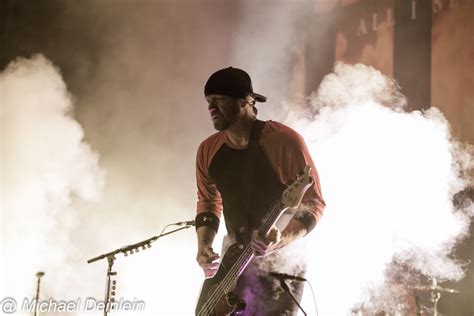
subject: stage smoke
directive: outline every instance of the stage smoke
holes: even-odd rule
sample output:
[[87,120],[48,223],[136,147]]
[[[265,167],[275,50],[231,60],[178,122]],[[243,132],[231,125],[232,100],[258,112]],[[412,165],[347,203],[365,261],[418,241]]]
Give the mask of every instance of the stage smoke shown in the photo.
[[405,100],[395,82],[371,67],[360,64],[353,66],[340,63],[335,66],[334,72],[326,76],[317,92],[309,98],[304,111],[288,114],[287,123],[297,129],[305,138],[320,175],[327,210],[310,237],[310,265],[308,277],[315,285],[320,315],[345,315],[355,308],[361,308],[372,313],[382,310],[403,313],[410,307],[409,297],[414,297],[409,288],[425,277],[441,280],[458,280],[464,276],[463,265],[453,257],[454,246],[466,236],[472,212],[472,205],[464,205],[463,209],[454,209],[452,196],[467,186],[470,181],[467,176],[473,165],[472,147],[458,143],[450,133],[449,124],[438,109],[432,108],[423,113],[417,111],[409,113],[403,111]]
[[104,181],[104,171],[98,165],[99,156],[83,140],[83,130],[73,116],[73,103],[59,72],[43,55],[37,55],[29,59],[19,58],[9,64],[0,75],[2,140],[2,250],[2,287],[6,295],[15,297],[20,307],[25,297],[30,299],[35,296],[36,276],[37,271],[45,271],[45,276],[42,281],[40,299],[52,297],[59,299],[71,298],[79,293],[84,287],[76,267],[84,262],[83,252],[72,242],[73,230],[80,229],[81,223],[73,201],[95,201],[99,198]]

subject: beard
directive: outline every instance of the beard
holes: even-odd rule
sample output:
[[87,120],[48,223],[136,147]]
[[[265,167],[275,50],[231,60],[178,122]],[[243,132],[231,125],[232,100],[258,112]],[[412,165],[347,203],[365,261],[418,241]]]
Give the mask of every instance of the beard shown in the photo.
[[229,108],[223,113],[218,117],[212,120],[213,122],[214,128],[218,131],[223,131],[227,129],[230,125],[238,120],[240,108],[237,102],[231,105],[229,103]]
[[227,120],[222,116],[223,117],[217,118],[219,119],[214,119],[213,122],[214,128],[218,131],[223,131],[227,129],[230,125],[229,121]]

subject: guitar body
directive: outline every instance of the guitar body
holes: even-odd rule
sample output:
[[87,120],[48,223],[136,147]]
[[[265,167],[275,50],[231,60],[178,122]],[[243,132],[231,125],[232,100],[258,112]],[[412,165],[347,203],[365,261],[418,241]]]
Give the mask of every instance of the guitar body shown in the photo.
[[[241,245],[233,244],[225,253],[221,261],[218,271],[212,278],[208,278],[204,281],[195,311],[196,315],[216,316],[231,315],[236,315],[245,308],[245,303],[237,297],[234,293],[230,292],[219,295],[214,294],[217,287],[228,273],[233,266],[238,257],[242,254],[244,247]],[[202,312],[201,310],[206,301],[212,298],[213,294],[218,301],[214,309],[211,311]],[[234,283],[233,287],[235,287]]]

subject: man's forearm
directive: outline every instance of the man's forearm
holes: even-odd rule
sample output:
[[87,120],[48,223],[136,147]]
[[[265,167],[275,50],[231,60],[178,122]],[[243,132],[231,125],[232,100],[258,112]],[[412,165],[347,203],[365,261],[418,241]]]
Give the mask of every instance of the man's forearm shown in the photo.
[[212,247],[212,244],[216,234],[216,232],[213,228],[206,226],[202,226],[197,228],[198,249],[202,249],[208,247]]
[[282,246],[284,247],[288,245],[297,239],[304,237],[307,233],[307,229],[305,225],[300,221],[294,218],[293,218],[282,232]]

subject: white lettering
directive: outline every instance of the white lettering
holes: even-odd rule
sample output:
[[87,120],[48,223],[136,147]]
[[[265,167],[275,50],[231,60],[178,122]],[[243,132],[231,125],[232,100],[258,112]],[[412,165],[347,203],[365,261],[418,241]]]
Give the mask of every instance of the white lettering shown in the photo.
[[36,303],[36,299],[32,299],[30,303],[26,297],[23,301],[22,306],[22,311],[31,312],[33,312],[35,309]]
[[81,309],[87,312],[96,311],[109,311],[113,310],[115,311],[119,310],[128,311],[143,311],[145,308],[145,302],[142,300],[138,300],[135,298],[132,300],[126,300],[122,298],[107,304],[102,300],[98,300],[92,297],[88,297],[84,302],[84,306],[80,305],[82,301],[80,297],[75,300],[56,300],[51,298],[47,300],[40,300],[24,298],[21,305],[21,311],[28,313],[48,313],[77,312],[81,311]]
[[394,9],[390,8],[386,10],[387,20],[386,18],[388,26],[391,27],[395,25],[395,21],[393,15],[393,10]]
[[412,0],[411,11],[411,19],[414,20],[416,19],[416,8],[417,0]]
[[373,31],[377,31],[378,27],[377,20],[377,13],[373,13],[372,16],[372,29]]
[[86,299],[84,307],[85,311],[91,311],[95,310],[96,304],[97,306],[97,302],[94,298],[90,297]]
[[128,311],[132,310],[132,305],[129,301],[125,301],[121,306],[122,307],[121,310]]
[[356,32],[357,37],[358,36],[365,35],[367,34],[367,30],[364,19],[360,19],[360,22]]
[[442,9],[442,0],[433,0],[432,7],[433,13],[439,13]]
[[99,311],[104,311],[106,306],[107,305],[103,302],[105,301],[99,301],[97,302],[96,303],[96,310]]
[[80,305],[81,300],[78,297],[77,301],[71,301],[67,302],[66,311],[66,312],[70,312],[79,311],[80,307],[81,303]]
[[136,311],[144,311],[145,309],[145,302],[142,300],[138,300],[140,301],[135,301],[134,304],[133,310]]
[[58,303],[57,310],[55,311],[61,312],[65,312],[66,310],[66,306],[67,306],[66,302],[62,301],[59,301]]
[[[36,307],[36,310],[42,312],[49,312],[53,310],[55,310],[56,307],[57,309],[57,303],[53,301],[52,301],[48,303],[48,301],[39,301]],[[54,307],[51,309],[49,308]]]

